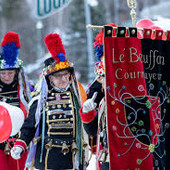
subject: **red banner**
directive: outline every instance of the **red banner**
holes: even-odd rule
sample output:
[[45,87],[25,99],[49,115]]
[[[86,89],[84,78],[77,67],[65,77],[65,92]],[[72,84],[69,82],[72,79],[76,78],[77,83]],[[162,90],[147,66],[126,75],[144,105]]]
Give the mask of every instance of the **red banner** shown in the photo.
[[106,91],[107,113],[108,132],[108,136],[110,159],[110,170],[133,170],[137,169],[144,170],[149,170],[153,169],[153,153],[155,149],[156,145],[158,141],[158,136],[160,129],[160,119],[161,115],[160,110],[160,98],[156,96],[150,96],[148,93],[146,88],[145,75],[143,64],[142,53],[141,40],[135,37],[106,37],[104,38],[106,77]]

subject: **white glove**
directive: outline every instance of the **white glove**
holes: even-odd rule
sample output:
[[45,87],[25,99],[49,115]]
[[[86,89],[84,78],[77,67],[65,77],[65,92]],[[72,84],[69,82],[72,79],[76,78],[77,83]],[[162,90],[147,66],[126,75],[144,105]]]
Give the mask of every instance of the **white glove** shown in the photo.
[[84,102],[82,111],[83,113],[87,113],[95,109],[97,105],[94,101],[95,101],[96,98],[98,93],[96,92],[95,92],[92,97],[92,98],[87,100]]
[[23,151],[23,149],[21,147],[17,146],[16,146],[12,148],[11,151],[11,156],[13,159],[17,159],[16,160],[21,158],[21,156],[20,156]]

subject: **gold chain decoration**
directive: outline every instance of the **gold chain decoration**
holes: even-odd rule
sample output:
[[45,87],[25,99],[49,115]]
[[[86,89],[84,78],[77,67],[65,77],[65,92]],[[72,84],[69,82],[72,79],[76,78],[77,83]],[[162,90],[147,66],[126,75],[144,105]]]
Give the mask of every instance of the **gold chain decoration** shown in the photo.
[[127,4],[130,9],[131,9],[130,13],[132,21],[132,26],[135,27],[136,27],[136,11],[135,10],[137,5],[136,0],[127,0]]

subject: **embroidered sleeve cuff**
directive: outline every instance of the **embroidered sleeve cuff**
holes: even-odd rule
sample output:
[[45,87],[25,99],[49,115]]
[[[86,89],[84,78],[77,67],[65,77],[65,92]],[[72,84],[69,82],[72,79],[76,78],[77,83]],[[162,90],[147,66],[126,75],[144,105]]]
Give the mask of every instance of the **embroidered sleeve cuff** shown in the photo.
[[20,147],[25,151],[26,151],[27,145],[25,142],[25,141],[18,139],[17,138],[15,145],[15,146],[19,146]]
[[82,108],[80,108],[79,113],[84,124],[85,123],[90,123],[94,118],[96,114],[96,112],[97,111],[93,110],[87,113],[82,113]]

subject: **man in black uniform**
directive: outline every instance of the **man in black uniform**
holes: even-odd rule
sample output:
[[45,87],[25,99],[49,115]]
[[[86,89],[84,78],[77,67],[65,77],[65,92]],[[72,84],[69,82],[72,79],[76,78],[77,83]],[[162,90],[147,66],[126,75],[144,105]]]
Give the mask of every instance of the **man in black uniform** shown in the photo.
[[35,162],[35,168],[43,170],[44,169],[51,169],[55,170],[66,169],[83,169],[84,160],[83,159],[83,138],[81,118],[80,117],[78,111],[84,99],[83,100],[80,94],[85,92],[81,85],[76,80],[72,64],[67,59],[65,55],[65,50],[59,35],[55,33],[56,34],[50,34],[45,37],[45,41],[46,45],[52,56],[45,61],[45,66],[41,77],[39,82],[35,87],[35,96],[30,103],[29,115],[24,124],[21,130],[21,135],[20,139],[16,142],[15,146],[11,154],[14,159],[18,159],[20,157],[21,151],[17,149],[21,147],[23,152],[32,140],[30,152],[27,162],[28,164],[33,159]]

